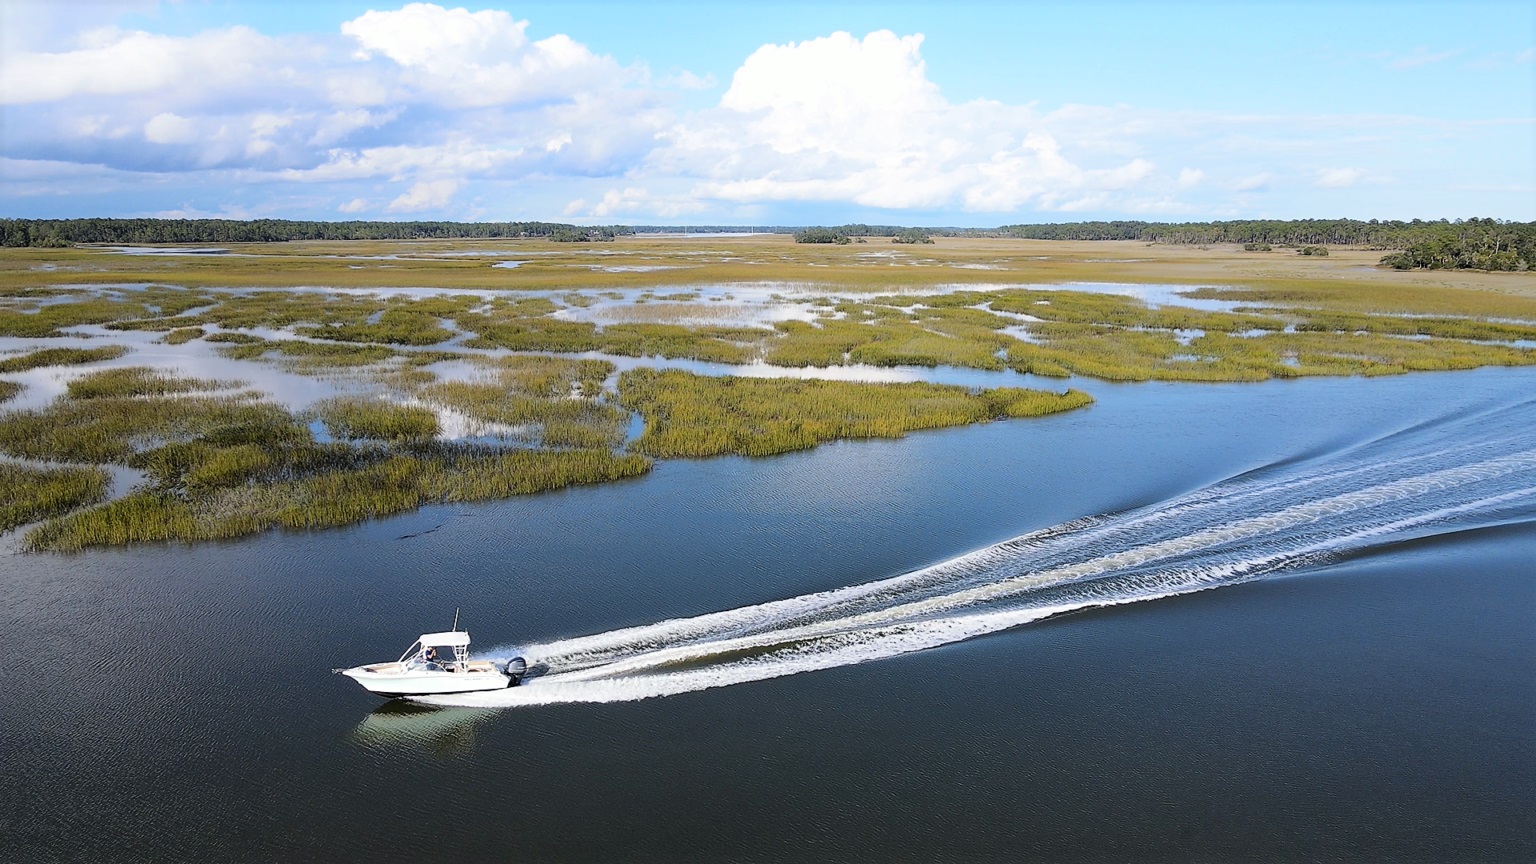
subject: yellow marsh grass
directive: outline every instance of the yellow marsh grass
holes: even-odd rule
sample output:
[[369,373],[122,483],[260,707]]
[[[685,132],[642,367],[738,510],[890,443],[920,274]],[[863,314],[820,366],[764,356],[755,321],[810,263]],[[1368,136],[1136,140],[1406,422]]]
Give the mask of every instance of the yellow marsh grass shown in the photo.
[[[1329,258],[1254,255],[1234,246],[1198,247],[1149,245],[1132,241],[1086,242],[948,238],[889,259],[860,256],[883,248],[877,243],[841,247],[794,244],[787,234],[737,238],[627,237],[598,249],[572,248],[539,240],[319,242],[235,245],[230,248],[254,257],[188,256],[128,256],[97,249],[0,249],[0,277],[16,291],[28,286],[89,282],[157,282],[191,286],[290,287],[294,286],[492,288],[512,290],[634,287],[780,281],[873,291],[954,283],[1056,283],[1077,281],[1248,286],[1307,292],[1308,303],[1358,311],[1449,313],[1536,318],[1536,278],[1530,274],[1459,271],[1405,272],[1376,267],[1381,251],[1333,248]],[[530,261],[513,270],[490,267],[501,257],[374,261],[329,257],[339,255],[419,254],[477,249],[502,251]],[[669,270],[611,273],[591,268],[625,263],[677,267]],[[33,269],[47,263],[55,270]]]

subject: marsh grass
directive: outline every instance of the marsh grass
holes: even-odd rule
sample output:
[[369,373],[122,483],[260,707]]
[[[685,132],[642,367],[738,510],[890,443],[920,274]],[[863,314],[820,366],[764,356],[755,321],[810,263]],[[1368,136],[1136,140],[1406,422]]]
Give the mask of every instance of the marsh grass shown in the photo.
[[91,298],[45,306],[31,313],[0,308],[0,336],[39,338],[64,336],[63,328],[89,324],[101,324],[124,318],[130,318],[145,314],[142,305],[102,298]]
[[[1419,284],[1422,280],[1380,282],[1374,281],[1336,281],[1260,278],[1247,280],[1241,285],[1203,287],[1184,292],[1188,297],[1284,307],[1288,310],[1304,309],[1389,315],[1435,315],[1536,320],[1536,296],[1434,284]],[[1510,274],[1510,279],[1521,279],[1519,275]]]
[[129,458],[139,450],[235,428],[250,427],[265,428],[291,421],[286,411],[275,405],[254,400],[248,396],[187,396],[148,398],[129,396],[104,396],[82,399],[64,398],[41,408],[0,413],[0,450],[19,457],[53,461],[127,464]]
[[31,551],[71,551],[93,546],[163,541],[189,542],[237,537],[277,528],[316,529],[345,525],[404,512],[432,503],[487,500],[589,483],[607,482],[644,473],[651,465],[645,457],[594,450],[544,452],[439,446],[399,453],[376,449],[358,453],[365,465],[324,471],[261,485],[212,488],[191,496],[167,490],[144,490],[110,503],[56,518],[28,533],[23,543]]
[[[436,415],[428,409],[357,398],[338,398],[319,405],[316,412],[340,437],[366,439],[359,443],[315,442],[303,419],[274,404],[243,397],[123,395],[144,390],[143,378],[132,371],[124,381],[101,379],[90,398],[63,398],[42,409],[0,414],[0,450],[27,458],[122,463],[144,471],[146,486],[121,499],[81,510],[102,497],[91,490],[49,497],[17,482],[14,497],[31,514],[56,517],[28,533],[24,543],[29,550],[72,550],[94,545],[229,538],[275,528],[322,528],[397,513],[435,502],[480,500],[629,477],[650,469],[648,458],[611,452],[612,438],[591,432],[585,417],[565,444],[573,449],[520,451],[435,442]],[[505,371],[507,387],[567,395],[539,397],[580,410],[595,402],[568,395],[589,386],[599,389],[611,367],[586,361],[528,358]],[[78,477],[60,474],[49,488],[79,490]]]
[[340,396],[321,401],[314,406],[314,412],[334,436],[340,439],[353,440],[405,441],[430,439],[440,432],[436,413],[424,407],[403,405],[376,398]]
[[36,338],[60,337],[64,328],[86,325],[110,324],[148,316],[175,315],[204,303],[202,296],[185,290],[160,286],[151,286],[143,289],[118,293],[72,292],[66,295],[66,301],[41,306],[31,312],[0,308],[0,335]]
[[0,373],[20,372],[41,367],[79,365],[117,359],[127,354],[130,350],[125,346],[114,345],[98,348],[87,349],[69,348],[45,348],[25,354],[0,360]]
[[[442,321],[472,334],[468,347],[561,353],[596,352],[739,364],[760,360],[782,366],[951,366],[989,370],[1006,368],[1053,377],[1078,374],[1110,380],[1248,381],[1302,375],[1381,374],[1383,369],[1466,368],[1471,365],[1520,365],[1536,362],[1530,350],[1474,343],[1536,338],[1536,325],[1440,315],[1393,315],[1299,305],[1246,307],[1233,313],[1169,306],[1154,308],[1132,297],[1112,294],[1017,287],[873,296],[857,301],[823,299],[829,316],[815,322],[784,321],[772,329],[654,323],[597,324],[551,317],[561,306],[545,297],[483,299],[466,295],[434,295],[416,299],[273,291],[217,294],[210,309],[150,322],[171,332],[165,340],[196,337],[182,324],[281,327],[331,341],[268,340],[228,330],[206,336],[229,358],[267,360],[299,374],[327,374],[383,364],[395,358],[416,366],[436,362],[437,352],[398,352],[382,342],[431,346],[455,335]],[[1405,349],[1385,343],[1349,341],[1349,349],[1310,363],[1229,340],[1206,340],[1199,351],[1182,350],[1189,339],[1202,334],[1268,335],[1290,330],[1344,338],[1357,335],[1412,336],[1458,343],[1433,350]],[[169,302],[173,310],[210,300],[210,294],[151,287],[152,300],[87,298],[80,305],[150,309]],[[1256,292],[1206,288],[1187,294],[1289,301],[1331,296],[1321,289],[1272,287]],[[566,439],[588,443],[599,440],[566,424]],[[1019,326],[1029,331],[1027,342],[1013,336]],[[140,326],[135,319],[110,326]],[[402,380],[393,387],[423,386]],[[1037,320],[1020,325],[1020,315]]]
[[677,370],[634,369],[620,375],[619,401],[644,416],[646,429],[631,449],[657,457],[698,457],[732,453],[754,457],[810,448],[827,441],[850,438],[901,437],[909,431],[969,424],[1007,417],[1039,416],[1080,407],[1093,401],[1087,394],[1072,389],[1060,394],[1006,387],[976,392],[960,387],[920,383],[872,384],[818,380],[705,377]]
[[[100,283],[162,282],[172,273],[179,285],[233,288],[323,286],[350,288],[437,286],[446,288],[556,291],[651,288],[775,281],[820,284],[841,290],[876,292],[957,283],[1061,284],[1070,281],[1228,286],[1307,293],[1311,304],[1335,309],[1536,318],[1536,300],[1525,274],[1437,273],[1431,277],[1376,267],[1381,252],[1335,250],[1329,258],[1256,256],[1234,247],[1213,248],[1106,241],[1041,241],[1006,238],[945,238],[899,259],[876,259],[859,256],[868,247],[798,246],[787,234],[738,238],[624,236],[603,251],[645,258],[648,265],[671,265],[676,269],[619,273],[592,270],[617,260],[574,245],[555,249],[539,241],[494,241],[496,254],[533,259],[516,269],[492,268],[489,260],[454,256],[430,257],[438,252],[490,249],[481,241],[325,241],[233,245],[230,250],[243,255],[170,258],[123,255],[92,249],[0,249],[0,268],[9,294],[88,280]],[[342,255],[404,255],[393,261],[349,260]]]
[[[1306,312],[1295,326],[1297,330],[1327,333],[1354,333],[1358,332],[1404,336],[1426,336],[1440,339],[1494,341],[1536,340],[1536,326],[1461,318],[1429,317],[1401,317],[1342,312]],[[1265,310],[1285,315],[1286,310]]]
[[80,468],[71,467],[41,468],[0,462],[0,534],[18,526],[63,514],[79,507],[95,503],[105,498],[110,486],[110,479],[106,471],[98,467]]
[[243,386],[244,382],[203,379],[179,376],[147,367],[138,366],[106,369],[77,378],[67,383],[67,398],[78,400],[139,396],[160,396],[201,391],[213,391]]
[[205,336],[205,342],[237,345],[263,344],[267,342],[264,338],[251,334],[235,331],[219,331]]
[[204,335],[203,329],[199,327],[178,328],[169,332],[159,340],[165,344],[174,345],[181,345],[196,340]]
[[392,308],[384,311],[377,321],[358,324],[334,324],[326,326],[295,327],[294,334],[315,338],[361,343],[385,343],[421,346],[437,344],[453,338],[455,334],[440,325],[438,316],[416,310]]
[[501,385],[521,395],[550,398],[573,395],[593,397],[601,394],[603,384],[617,369],[609,361],[585,359],[581,360],[535,355],[510,355],[501,357],[477,359],[494,370]]
[[601,352],[624,356],[650,356],[729,363],[748,363],[758,353],[754,345],[768,332],[757,328],[714,327],[688,327],[674,324],[650,323],[615,324],[600,328],[591,322],[569,321],[544,317],[517,318],[469,314],[460,317],[457,322],[460,327],[478,334],[467,345],[474,348],[501,348],[517,351],[546,351],[559,353]]
[[14,398],[25,389],[24,385],[16,382],[5,380],[0,380],[0,403],[7,402]]
[[[254,397],[209,394],[232,383],[180,378],[139,367],[88,374],[46,408],[0,413],[0,451],[41,460],[127,463],[146,472],[147,485],[125,498],[95,507],[90,496],[55,498],[67,510],[27,536],[28,548],[72,549],[97,544],[232,537],[277,527],[303,529],[345,524],[443,501],[475,500],[632,476],[651,466],[644,456],[767,455],[843,438],[900,436],[907,431],[1068,410],[1090,402],[1084,393],[712,377],[639,369],[621,375],[618,395],[603,391],[615,368],[607,362],[548,356],[484,356],[389,346],[433,346],[468,330],[470,347],[814,366],[851,364],[949,366],[1119,380],[1245,381],[1306,375],[1365,375],[1536,363],[1536,351],[1499,344],[1536,337],[1536,298],[1467,289],[1466,285],[1521,285],[1468,274],[1435,275],[1464,287],[1424,284],[1417,275],[1352,276],[1363,260],[1349,252],[1279,264],[1220,264],[1190,295],[1248,303],[1233,313],[1147,305],[1129,296],[1030,287],[1067,280],[1188,283],[1158,267],[1199,257],[1187,250],[1146,250],[1149,263],[1096,264],[1105,246],[1062,244],[1043,262],[1027,242],[949,241],[897,259],[860,257],[857,248],[794,248],[787,238],[710,243],[624,239],[610,248],[679,269],[607,274],[614,258],[572,248],[507,271],[476,260],[405,258],[374,266],[323,256],[394,251],[418,256],[462,248],[452,243],[288,244],[249,247],[254,258],[140,260],[88,250],[0,250],[0,334],[50,337],[80,323],[158,333],[170,345],[202,337],[231,359],[272,363],[305,375],[352,375],[414,402],[503,426],[528,449],[440,443],[433,408],[349,397],[319,406],[339,442],[315,442],[304,417]],[[704,299],[659,286],[738,282],[790,282],[801,295],[836,286],[839,296],[776,301],[811,304],[820,318],[759,328],[701,325],[684,304]],[[324,291],[45,287],[79,279],[83,269],[93,282],[153,282],[172,272],[187,285],[437,286],[555,290],[555,296],[386,296]],[[590,290],[646,287],[644,320],[601,325],[552,317],[559,309],[590,304]],[[47,349],[0,360],[0,372],[117,358],[126,349]],[[445,359],[482,367],[475,381],[440,381],[430,366]],[[629,454],[617,454],[628,413],[639,410],[646,427]],[[240,328],[286,329],[303,338],[268,340]],[[0,380],[0,400],[14,397],[21,385]],[[42,258],[74,271],[32,271]]]
[[759,329],[708,326],[695,328],[663,323],[634,323],[611,325],[603,328],[598,335],[602,351],[616,355],[640,357],[650,356],[738,364],[748,362],[758,354],[754,344],[767,332]]
[[[471,347],[567,353],[591,351],[734,363],[759,360],[794,366],[854,363],[1024,369],[1041,374],[1079,373],[1121,380],[1242,380],[1298,374],[1346,374],[1347,364],[1265,366],[1244,351],[1221,357],[1162,351],[1135,331],[1174,331],[1236,334],[1297,329],[1341,336],[1358,332],[1493,342],[1529,338],[1529,326],[1452,316],[1536,320],[1536,297],[1431,284],[1419,276],[1377,272],[1345,250],[1327,259],[1261,263],[1235,249],[1213,251],[1107,244],[945,239],[916,255],[877,259],[846,248],[796,246],[786,236],[712,240],[627,237],[607,251],[678,269],[640,273],[601,272],[615,258],[579,249],[537,255],[517,270],[495,270],[479,260],[431,256],[441,252],[485,247],[467,242],[304,243],[240,246],[254,258],[211,257],[152,262],[86,250],[0,250],[0,273],[39,286],[67,278],[26,269],[37,258],[153,282],[170,265],[192,285],[217,275],[230,287],[250,283],[265,273],[273,284],[353,286],[428,285],[555,290],[567,309],[591,297],[568,289],[644,285],[651,307],[672,314],[672,320],[607,326],[550,318],[562,305],[547,297],[480,297],[442,293],[413,298],[316,291],[204,291],[156,287],[107,295],[74,290],[69,302],[6,314],[36,319],[9,325],[35,333],[57,333],[57,324],[109,320],[108,327],[173,330],[196,326],[285,328],[365,349],[383,349],[386,344],[431,345],[453,336],[443,320],[472,333]],[[809,327],[790,323],[773,330],[695,326],[685,317],[696,292],[660,290],[666,284],[743,281],[788,281],[813,292],[818,285],[868,294],[865,302],[830,301],[821,309],[837,316]],[[1161,275],[1201,267],[1203,287],[1185,294],[1255,303],[1241,313],[1211,312],[1169,306],[1155,309],[1123,295],[1030,289],[1032,281],[1190,281]],[[303,374],[380,362],[383,355],[329,354],[286,346],[276,360]],[[993,312],[1033,315],[1052,323],[1104,326],[1092,333],[1032,327],[1032,344],[1022,347],[989,316]],[[381,270],[326,256],[391,253],[404,255]],[[1017,285],[923,295],[923,285],[1000,281]],[[1436,275],[1448,284],[1516,285],[1484,274]],[[24,302],[52,289],[16,283],[5,292]],[[498,254],[549,250],[515,241],[496,244]],[[1488,352],[1489,362],[1526,362],[1523,356]],[[910,290],[906,296],[875,296],[893,289]]]
[[495,377],[490,381],[455,381],[436,383],[415,390],[416,397],[433,404],[456,410],[476,420],[515,428],[536,426],[539,443],[545,448],[613,448],[622,442],[629,413],[603,401],[602,384],[615,368],[607,361],[581,360],[536,356],[508,356],[486,364]]
[[235,360],[271,360],[286,369],[302,374],[313,374],[339,369],[355,368],[380,364],[400,356],[397,350],[381,345],[360,345],[289,340],[265,340],[254,337],[236,340],[229,337],[247,335],[235,333],[220,333],[207,337],[209,341],[228,343],[217,349],[221,355]]

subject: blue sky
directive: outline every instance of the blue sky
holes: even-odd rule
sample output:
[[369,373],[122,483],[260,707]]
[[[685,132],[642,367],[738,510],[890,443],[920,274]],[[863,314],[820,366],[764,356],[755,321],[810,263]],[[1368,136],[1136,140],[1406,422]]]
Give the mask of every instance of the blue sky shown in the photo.
[[1536,5],[1510,2],[1414,3],[700,3],[403,3],[188,0],[5,0],[0,18],[0,216],[226,216],[232,218],[534,219],[629,224],[796,224],[850,222],[974,226],[1100,218],[1162,219],[1536,217]]

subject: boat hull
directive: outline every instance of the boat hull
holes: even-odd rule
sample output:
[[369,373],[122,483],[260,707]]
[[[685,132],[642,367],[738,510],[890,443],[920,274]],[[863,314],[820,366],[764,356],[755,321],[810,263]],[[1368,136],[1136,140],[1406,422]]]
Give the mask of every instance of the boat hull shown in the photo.
[[377,667],[362,666],[344,670],[342,674],[352,678],[369,691],[377,695],[388,697],[432,695],[503,689],[511,685],[512,678],[495,670],[456,672],[436,670],[387,668],[378,667],[397,667],[401,664],[377,664]]

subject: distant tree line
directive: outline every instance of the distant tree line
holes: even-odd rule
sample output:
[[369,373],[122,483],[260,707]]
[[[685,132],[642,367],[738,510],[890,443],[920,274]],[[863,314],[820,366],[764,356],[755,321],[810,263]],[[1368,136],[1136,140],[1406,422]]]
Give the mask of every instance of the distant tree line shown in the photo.
[[1397,269],[1474,269],[1508,271],[1526,271],[1536,268],[1536,223],[1503,222],[1492,219],[1472,219],[1449,224],[1437,223],[1437,229],[1406,245],[1403,252],[1384,256],[1380,263]]
[[1506,223],[1490,219],[1413,221],[1336,219],[1310,220],[1240,220],[1217,222],[1161,223],[1131,220],[1041,224],[1006,225],[996,229],[996,234],[1031,239],[1064,240],[1131,240],[1175,244],[1271,244],[1293,246],[1316,245],[1343,245],[1379,249],[1404,249],[1413,244],[1459,231],[1483,231],[1481,226],[1496,225],[1519,231],[1530,231],[1532,223]]
[[1056,240],[1131,240],[1175,244],[1241,243],[1250,251],[1268,251],[1269,245],[1294,246],[1305,255],[1327,255],[1326,245],[1342,245],[1384,250],[1405,250],[1382,258],[1380,263],[1399,269],[1471,269],[1524,271],[1536,267],[1536,223],[1508,222],[1487,217],[1462,220],[1257,220],[1241,220],[1201,223],[1157,223],[1132,220],[1002,226],[992,233],[999,236]]
[[314,240],[500,239],[505,238],[551,237],[562,232],[570,234],[595,232],[606,240],[632,230],[622,226],[585,228],[563,223],[531,222],[357,221],[340,222],[275,220],[81,218],[77,219],[0,219],[0,246],[61,246],[75,243],[130,244],[270,242]]
[[620,233],[625,233],[623,229],[608,227],[599,227],[587,228],[572,226],[560,226],[549,234],[549,239],[554,242],[613,242]]
[[691,232],[748,232],[793,233],[797,243],[862,243],[865,237],[889,237],[897,243],[928,243],[930,236],[995,236],[1050,240],[1131,240],[1175,244],[1238,243],[1255,252],[1272,245],[1299,248],[1303,254],[1325,254],[1327,244],[1400,251],[1384,257],[1380,263],[1399,269],[1472,269],[1525,271],[1536,268],[1536,224],[1482,218],[1465,220],[1242,220],[1196,223],[1160,223],[1130,220],[1007,225],[994,229],[921,228],[855,223],[831,227],[745,226],[584,226],[545,222],[345,221],[84,218],[80,219],[0,219],[0,246],[58,247],[77,243],[132,244],[278,242],[294,240],[365,240],[547,238],[560,242],[599,242],[634,233]]
[[847,232],[838,228],[812,227],[796,231],[793,235],[795,243],[814,244],[833,244],[844,245],[852,242],[852,236]]
[[763,225],[755,226],[733,225],[688,225],[684,226],[647,225],[643,226],[634,226],[629,229],[632,233],[639,235],[648,234],[736,234],[741,233],[764,234],[792,234],[805,226]]
[[922,229],[914,228],[909,228],[902,230],[892,237],[891,242],[898,244],[933,244],[934,242],[928,232]]

